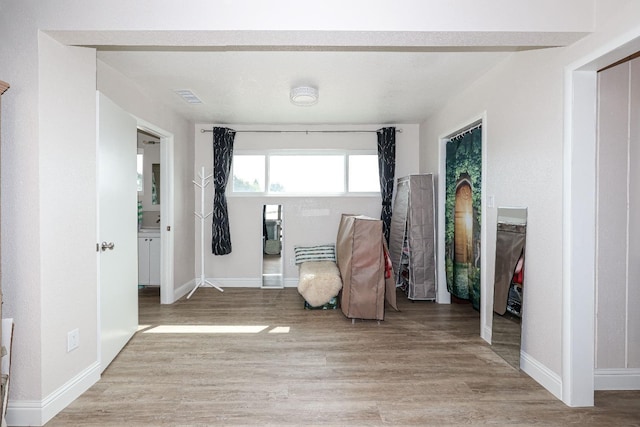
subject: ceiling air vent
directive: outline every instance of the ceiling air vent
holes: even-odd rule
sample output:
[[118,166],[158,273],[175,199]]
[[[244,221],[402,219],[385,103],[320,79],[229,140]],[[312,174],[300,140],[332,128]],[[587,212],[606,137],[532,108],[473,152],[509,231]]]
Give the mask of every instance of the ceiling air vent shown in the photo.
[[174,90],[174,92],[180,96],[184,101],[190,104],[202,104],[202,101],[190,90],[186,89],[183,89],[179,90]]

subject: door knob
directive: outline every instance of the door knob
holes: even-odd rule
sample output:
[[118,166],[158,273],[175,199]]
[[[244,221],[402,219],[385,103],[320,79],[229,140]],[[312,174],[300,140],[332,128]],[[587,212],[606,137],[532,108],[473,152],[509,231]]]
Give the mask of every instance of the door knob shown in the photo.
[[106,251],[107,249],[112,250],[114,249],[114,243],[112,242],[106,243],[108,242],[104,241],[101,243],[101,247],[102,251]]

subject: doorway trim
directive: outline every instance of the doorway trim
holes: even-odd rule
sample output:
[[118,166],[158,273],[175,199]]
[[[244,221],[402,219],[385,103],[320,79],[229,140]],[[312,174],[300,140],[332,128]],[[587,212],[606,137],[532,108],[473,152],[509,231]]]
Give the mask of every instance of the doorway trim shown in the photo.
[[[564,131],[563,200],[563,274],[562,385],[561,398],[564,403],[573,407],[594,405],[595,320],[596,218],[596,179],[597,71],[640,50],[640,31],[615,40],[565,68]],[[583,230],[592,230],[588,234]]]
[[174,219],[174,135],[153,124],[134,116],[137,121],[137,125],[139,129],[158,135],[160,139],[160,152],[161,176],[160,181],[162,182],[160,199],[161,201],[160,208],[161,258],[160,304],[171,304],[175,302],[174,281],[174,234],[172,231]]

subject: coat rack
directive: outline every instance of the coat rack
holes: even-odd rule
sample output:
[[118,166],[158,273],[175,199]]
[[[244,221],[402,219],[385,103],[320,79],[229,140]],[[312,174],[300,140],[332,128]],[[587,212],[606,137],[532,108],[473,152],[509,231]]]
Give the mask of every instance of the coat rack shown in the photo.
[[203,166],[199,174],[200,182],[193,180],[194,185],[199,188],[201,193],[201,197],[200,212],[194,212],[195,216],[200,219],[200,230],[201,250],[200,277],[195,279],[196,283],[194,287],[190,292],[187,297],[188,300],[198,288],[202,286],[208,286],[213,287],[223,293],[223,289],[206,279],[205,274],[205,256],[204,258],[205,250],[205,236],[204,231],[205,223],[205,219],[211,216],[213,212],[205,213],[205,188],[212,182],[209,180],[213,174],[205,175],[205,169]]

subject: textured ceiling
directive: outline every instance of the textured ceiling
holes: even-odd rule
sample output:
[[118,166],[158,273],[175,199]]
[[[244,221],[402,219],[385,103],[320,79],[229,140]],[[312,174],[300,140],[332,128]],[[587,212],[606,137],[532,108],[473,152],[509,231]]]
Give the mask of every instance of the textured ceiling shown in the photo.
[[[268,51],[179,51],[127,51],[106,50],[97,52],[99,59],[131,79],[145,92],[162,103],[169,106],[193,122],[208,122],[238,124],[350,124],[419,123],[453,95],[471,83],[513,52],[479,51],[351,51],[343,50],[321,51],[280,50]],[[290,88],[297,85],[311,85],[319,89],[319,102],[313,107],[296,107],[288,101]],[[201,105],[189,105],[173,92],[179,89],[189,89],[203,101]]]
[[[450,98],[476,80],[499,62],[521,50],[567,46],[585,36],[594,26],[595,0],[510,0],[462,1],[440,0],[353,1],[327,0],[321,3],[286,0],[266,2],[262,0],[227,1],[201,0],[185,2],[137,2],[73,2],[77,21],[52,23],[46,33],[64,45],[95,47],[99,59],[128,77],[157,101],[175,109],[192,121],[240,124],[355,124],[420,123]],[[320,101],[313,107],[296,107],[289,103],[289,88],[300,84],[317,86],[320,94]],[[203,100],[202,105],[188,105],[174,93],[175,89],[190,89]],[[59,6],[45,2],[39,12],[54,18],[60,14]]]
[[[136,31],[110,31],[104,32],[58,31],[49,33],[64,44],[92,46],[98,49],[98,58],[129,78],[154,99],[174,109],[193,122],[240,124],[361,124],[420,123],[457,93],[476,80],[499,62],[521,50],[561,46],[573,43],[586,34],[573,31],[469,31]],[[289,102],[289,90],[296,85],[310,85],[319,89],[319,102],[311,107],[296,107]],[[204,102],[198,105],[187,104],[173,91],[189,89]]]

